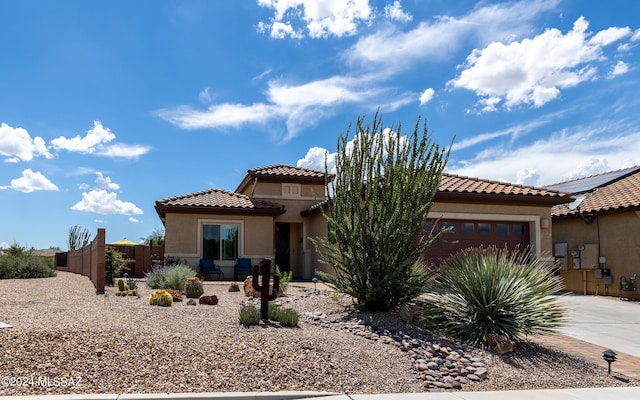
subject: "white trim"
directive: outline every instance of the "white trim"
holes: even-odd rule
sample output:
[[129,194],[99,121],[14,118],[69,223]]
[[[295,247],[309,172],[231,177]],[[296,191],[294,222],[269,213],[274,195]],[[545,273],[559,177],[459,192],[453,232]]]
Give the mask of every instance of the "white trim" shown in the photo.
[[[208,219],[197,219],[197,246],[196,255],[201,258],[202,254],[202,233],[204,225],[239,225],[238,240],[238,255],[244,254],[244,220]],[[219,264],[222,266],[229,266],[229,263],[235,264],[235,260],[219,260]]]
[[293,199],[298,200],[307,200],[320,202],[325,200],[327,199],[320,199],[316,196],[292,196],[270,195],[265,195],[262,194],[254,196],[257,199],[284,199],[289,200]]
[[536,255],[541,255],[541,228],[540,223],[541,217],[537,215],[507,214],[491,214],[475,213],[453,212],[429,212],[428,218],[432,219],[449,220],[465,220],[490,221],[528,222],[530,226],[530,245],[534,247]]

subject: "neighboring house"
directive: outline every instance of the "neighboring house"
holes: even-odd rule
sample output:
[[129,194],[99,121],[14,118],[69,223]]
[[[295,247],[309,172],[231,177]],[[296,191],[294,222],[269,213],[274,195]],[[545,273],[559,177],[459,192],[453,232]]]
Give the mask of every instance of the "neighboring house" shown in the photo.
[[551,185],[546,188],[572,193],[575,199],[572,203],[559,205],[553,208],[553,240],[556,260],[561,267],[567,289],[576,293],[621,295],[627,297],[640,297],[638,291],[620,289],[632,289],[633,278],[634,274],[640,273],[640,165],[631,168],[623,169]]
[[320,213],[308,213],[311,208],[326,200],[326,181],[324,172],[286,165],[274,165],[250,170],[234,192],[214,189],[168,198],[156,201],[155,208],[165,228],[165,259],[171,257],[183,261],[196,268],[201,258],[209,258],[222,268],[226,279],[233,278],[236,259],[240,257],[251,258],[253,265],[257,265],[262,258],[269,257],[283,270],[291,270],[296,278],[311,279],[319,267],[314,246],[309,237],[326,236],[328,223]]
[[[201,258],[212,258],[222,269],[227,279],[233,278],[233,267],[238,257],[249,257],[255,266],[263,257],[271,257],[282,270],[291,270],[296,278],[311,279],[317,270],[329,271],[328,267],[318,262],[318,255],[309,237],[327,237],[328,225],[321,211],[327,205],[325,172],[284,165],[275,165],[249,170],[235,192],[215,189],[157,200],[155,208],[165,228],[165,258],[179,259],[195,268]],[[479,245],[531,249],[535,254],[552,256],[551,207],[572,200],[568,195],[557,191],[473,178],[444,174],[430,214],[431,221],[426,223],[429,230],[437,220],[437,228],[448,227],[447,231],[425,256],[434,263],[460,249]]]

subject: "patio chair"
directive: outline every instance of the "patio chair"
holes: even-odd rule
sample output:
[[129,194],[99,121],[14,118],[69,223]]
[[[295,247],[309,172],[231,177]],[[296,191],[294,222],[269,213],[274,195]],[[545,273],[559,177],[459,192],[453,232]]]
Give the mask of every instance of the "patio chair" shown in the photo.
[[219,280],[221,276],[224,280],[224,273],[219,267],[215,265],[214,261],[211,259],[201,259],[199,263],[199,268],[205,280],[207,279],[207,275],[218,275]]
[[251,259],[249,258],[238,258],[236,262],[236,264],[234,268],[234,279],[237,280],[239,274],[240,275],[247,275],[245,276],[251,275],[252,271]]

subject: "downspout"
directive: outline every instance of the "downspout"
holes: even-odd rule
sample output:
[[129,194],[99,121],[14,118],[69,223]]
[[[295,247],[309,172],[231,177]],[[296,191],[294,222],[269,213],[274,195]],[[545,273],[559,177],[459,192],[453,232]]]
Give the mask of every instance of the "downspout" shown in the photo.
[[251,193],[250,197],[253,198],[254,196],[255,189],[258,181],[258,177],[255,177],[254,180],[251,191]]

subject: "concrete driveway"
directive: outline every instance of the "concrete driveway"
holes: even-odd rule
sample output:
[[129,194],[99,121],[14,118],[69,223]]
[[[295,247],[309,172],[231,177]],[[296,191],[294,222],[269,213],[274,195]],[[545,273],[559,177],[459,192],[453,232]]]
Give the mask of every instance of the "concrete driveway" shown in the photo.
[[561,301],[566,305],[569,311],[567,321],[560,330],[562,334],[636,357],[640,357],[640,302],[621,300],[617,297],[581,295],[570,294],[561,297]]

